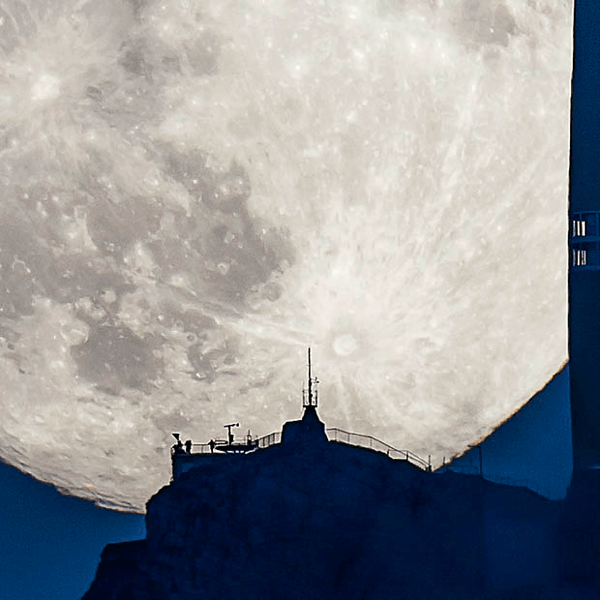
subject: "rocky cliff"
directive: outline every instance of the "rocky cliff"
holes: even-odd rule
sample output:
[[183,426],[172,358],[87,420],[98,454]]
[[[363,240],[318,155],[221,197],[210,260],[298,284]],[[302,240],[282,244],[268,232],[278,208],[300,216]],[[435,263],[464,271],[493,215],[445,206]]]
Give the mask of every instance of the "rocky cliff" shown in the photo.
[[[147,540],[106,546],[95,580],[83,600],[304,599],[479,599],[598,598],[598,525],[566,502],[550,502],[527,490],[490,483],[475,476],[430,473],[371,451],[330,442],[310,444],[288,443],[295,436],[287,435],[288,442],[246,455],[208,456],[150,499],[147,505]],[[577,497],[578,506],[589,504],[587,493],[594,482],[585,484]],[[572,559],[573,552],[586,553],[587,558]],[[582,532],[591,540],[582,550]]]

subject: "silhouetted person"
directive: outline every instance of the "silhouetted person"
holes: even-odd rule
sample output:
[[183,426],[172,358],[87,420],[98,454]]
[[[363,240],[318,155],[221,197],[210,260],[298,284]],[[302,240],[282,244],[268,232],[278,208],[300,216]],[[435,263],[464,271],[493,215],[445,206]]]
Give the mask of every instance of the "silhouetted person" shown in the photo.
[[178,439],[176,444],[175,447],[175,454],[182,454],[184,453],[182,441]]
[[187,454],[191,454],[192,442],[192,441],[188,439],[185,443],[185,450]]
[[214,453],[214,449],[216,445],[216,443],[214,439],[212,439],[209,441],[209,445],[211,453]]

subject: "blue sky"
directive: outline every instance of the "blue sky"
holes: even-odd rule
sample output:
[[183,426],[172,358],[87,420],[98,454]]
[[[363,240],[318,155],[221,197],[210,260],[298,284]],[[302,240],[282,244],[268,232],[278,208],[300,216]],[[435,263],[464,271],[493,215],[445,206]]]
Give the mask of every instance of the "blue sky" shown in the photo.
[[102,549],[107,543],[144,538],[145,534],[144,516],[100,509],[87,501],[61,495],[51,486],[41,483],[11,467],[0,463],[0,599],[5,600],[68,600],[81,598],[93,580]]

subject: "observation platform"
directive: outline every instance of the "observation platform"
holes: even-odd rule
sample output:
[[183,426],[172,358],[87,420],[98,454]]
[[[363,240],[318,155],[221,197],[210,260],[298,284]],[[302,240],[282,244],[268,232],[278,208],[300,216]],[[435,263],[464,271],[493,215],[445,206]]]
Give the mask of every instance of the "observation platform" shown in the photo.
[[[246,438],[245,442],[239,443],[228,440],[215,440],[215,444],[207,443],[192,443],[188,452],[181,446],[179,451],[176,445],[171,448],[172,472],[173,481],[187,471],[206,461],[220,461],[228,458],[241,457],[247,454],[257,452],[275,445],[288,444],[336,443],[359,447],[384,454],[394,460],[409,462],[416,467],[424,471],[432,471],[431,463],[409,450],[400,450],[372,436],[344,431],[338,428],[326,428],[316,414],[316,410],[306,407],[302,420],[289,422],[285,424],[282,431],[252,439]],[[311,420],[308,431],[301,425],[306,424],[307,419]],[[323,437],[318,434],[320,424]]]

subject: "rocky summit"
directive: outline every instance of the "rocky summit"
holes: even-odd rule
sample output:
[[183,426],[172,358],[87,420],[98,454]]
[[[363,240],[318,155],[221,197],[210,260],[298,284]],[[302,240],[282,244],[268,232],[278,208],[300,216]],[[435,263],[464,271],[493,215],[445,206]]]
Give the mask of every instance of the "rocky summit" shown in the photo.
[[566,501],[549,501],[528,490],[491,483],[478,476],[424,471],[407,461],[394,460],[379,452],[328,441],[322,431],[302,432],[302,420],[284,427],[282,443],[247,454],[203,455],[192,467],[162,489],[147,502],[147,539],[108,546],[104,549],[97,576],[83,600],[344,599],[474,599],[597,599],[600,582],[597,566],[600,562],[599,523],[590,499],[600,491],[598,477],[576,480]]

